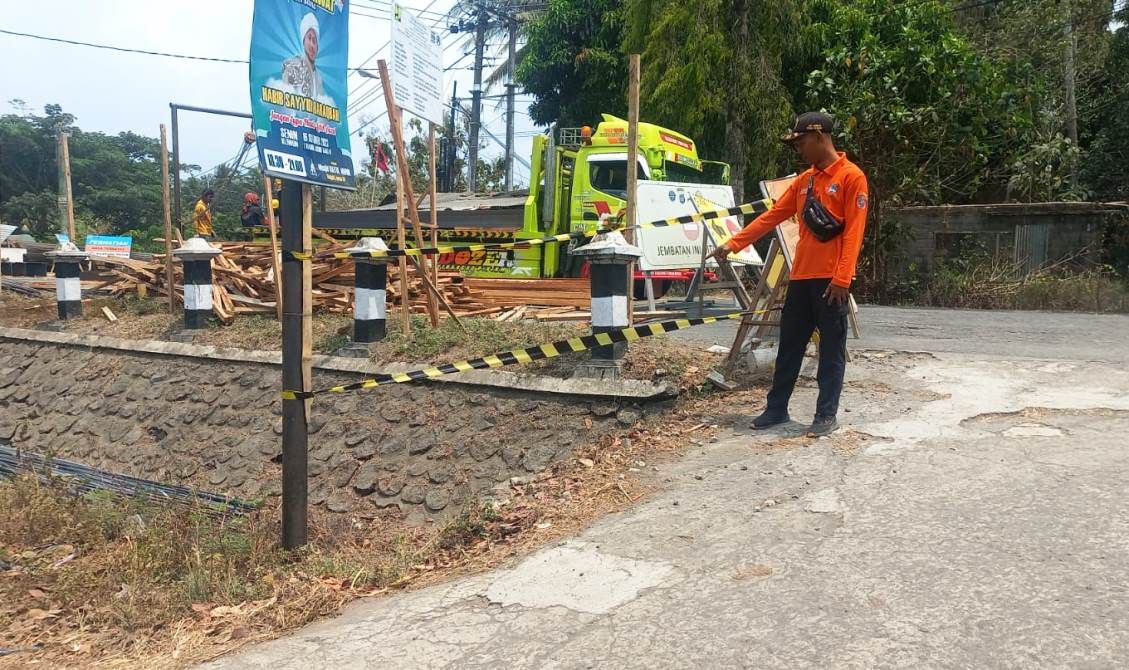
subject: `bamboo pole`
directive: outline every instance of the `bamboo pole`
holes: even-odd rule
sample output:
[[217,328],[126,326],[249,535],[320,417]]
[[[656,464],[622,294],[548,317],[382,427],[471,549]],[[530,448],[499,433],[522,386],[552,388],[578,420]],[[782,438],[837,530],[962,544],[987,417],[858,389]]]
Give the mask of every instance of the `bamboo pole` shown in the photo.
[[[401,255],[399,262],[401,293],[401,325],[404,336],[409,338],[411,331],[408,270],[407,258]],[[406,247],[406,237],[404,225],[403,191],[399,168],[397,165],[396,190],[396,230],[398,247],[402,249]],[[399,124],[398,109],[395,115],[390,114],[390,120],[394,117],[391,123]]]
[[271,245],[272,265],[275,283],[276,305],[276,317],[281,323],[283,316],[283,280],[280,265],[280,260],[277,231],[277,225],[273,203],[273,188],[270,177],[264,177],[264,194],[266,199],[267,219]]

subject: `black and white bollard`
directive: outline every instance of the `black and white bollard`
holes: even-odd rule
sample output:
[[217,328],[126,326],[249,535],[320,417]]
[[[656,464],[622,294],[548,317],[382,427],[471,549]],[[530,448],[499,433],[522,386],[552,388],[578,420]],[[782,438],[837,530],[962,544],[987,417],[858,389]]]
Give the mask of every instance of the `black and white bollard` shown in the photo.
[[[597,235],[590,243],[573,250],[572,254],[588,261],[590,268],[591,290],[591,321],[594,334],[622,329],[629,325],[628,298],[630,283],[626,270],[627,266],[641,256],[641,250],[627,242],[618,230]],[[610,345],[594,348],[591,352],[591,361],[577,369],[577,376],[607,378],[617,377],[627,350],[627,342],[617,342]]]
[[204,238],[194,237],[184,242],[182,246],[172,252],[174,257],[184,265],[184,311],[185,317],[184,326],[187,331],[207,328],[209,320],[213,314],[213,297],[211,259],[223,252],[213,247]]
[[72,242],[66,242],[57,249],[44,254],[54,262],[54,270],[56,278],[56,295],[59,321],[64,321],[81,317],[83,312],[82,304],[80,274],[82,262],[88,260],[88,255],[84,252],[78,250]]
[[355,255],[354,315],[353,344],[365,346],[384,339],[386,335],[386,293],[388,257],[374,257],[369,254],[374,251],[387,251],[388,248],[381,238],[365,237],[360,240],[356,246],[344,250]]

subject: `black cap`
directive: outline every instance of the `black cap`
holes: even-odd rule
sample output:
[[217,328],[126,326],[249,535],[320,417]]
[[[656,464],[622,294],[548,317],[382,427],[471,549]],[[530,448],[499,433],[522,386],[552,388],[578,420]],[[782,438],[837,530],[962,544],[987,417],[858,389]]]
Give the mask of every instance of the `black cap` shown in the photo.
[[827,114],[820,112],[805,112],[796,118],[792,131],[781,138],[782,142],[792,142],[802,135],[808,132],[819,131],[830,134],[834,128],[834,120]]

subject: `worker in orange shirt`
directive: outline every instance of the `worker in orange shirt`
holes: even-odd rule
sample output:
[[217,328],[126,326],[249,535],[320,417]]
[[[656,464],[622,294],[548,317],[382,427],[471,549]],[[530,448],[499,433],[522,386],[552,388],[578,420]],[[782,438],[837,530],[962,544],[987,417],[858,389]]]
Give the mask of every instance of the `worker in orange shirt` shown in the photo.
[[869,201],[867,180],[862,171],[835,148],[832,138],[834,120],[825,113],[809,112],[798,116],[792,131],[781,139],[792,146],[809,169],[799,175],[772,207],[712,253],[715,259],[737,252],[773,230],[775,226],[794,215],[801,226],[781,319],[779,345],[772,388],[768,394],[766,410],[753,420],[753,427],[760,429],[790,421],[788,406],[813,329],[819,329],[818,396],[814,420],[807,434],[818,436],[829,434],[838,427],[836,418],[844,379],[849,294],[864,233]]

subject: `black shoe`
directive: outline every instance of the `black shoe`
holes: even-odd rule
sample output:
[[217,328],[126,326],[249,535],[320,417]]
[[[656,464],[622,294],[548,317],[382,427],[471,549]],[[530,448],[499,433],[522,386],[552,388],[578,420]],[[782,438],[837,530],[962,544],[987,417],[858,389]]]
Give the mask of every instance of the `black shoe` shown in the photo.
[[762,429],[788,422],[790,421],[790,417],[787,412],[783,413],[776,413],[767,410],[752,420],[752,426],[756,429]]
[[835,416],[822,416],[816,415],[807,433],[808,436],[818,437],[825,436],[833,432],[839,427]]

